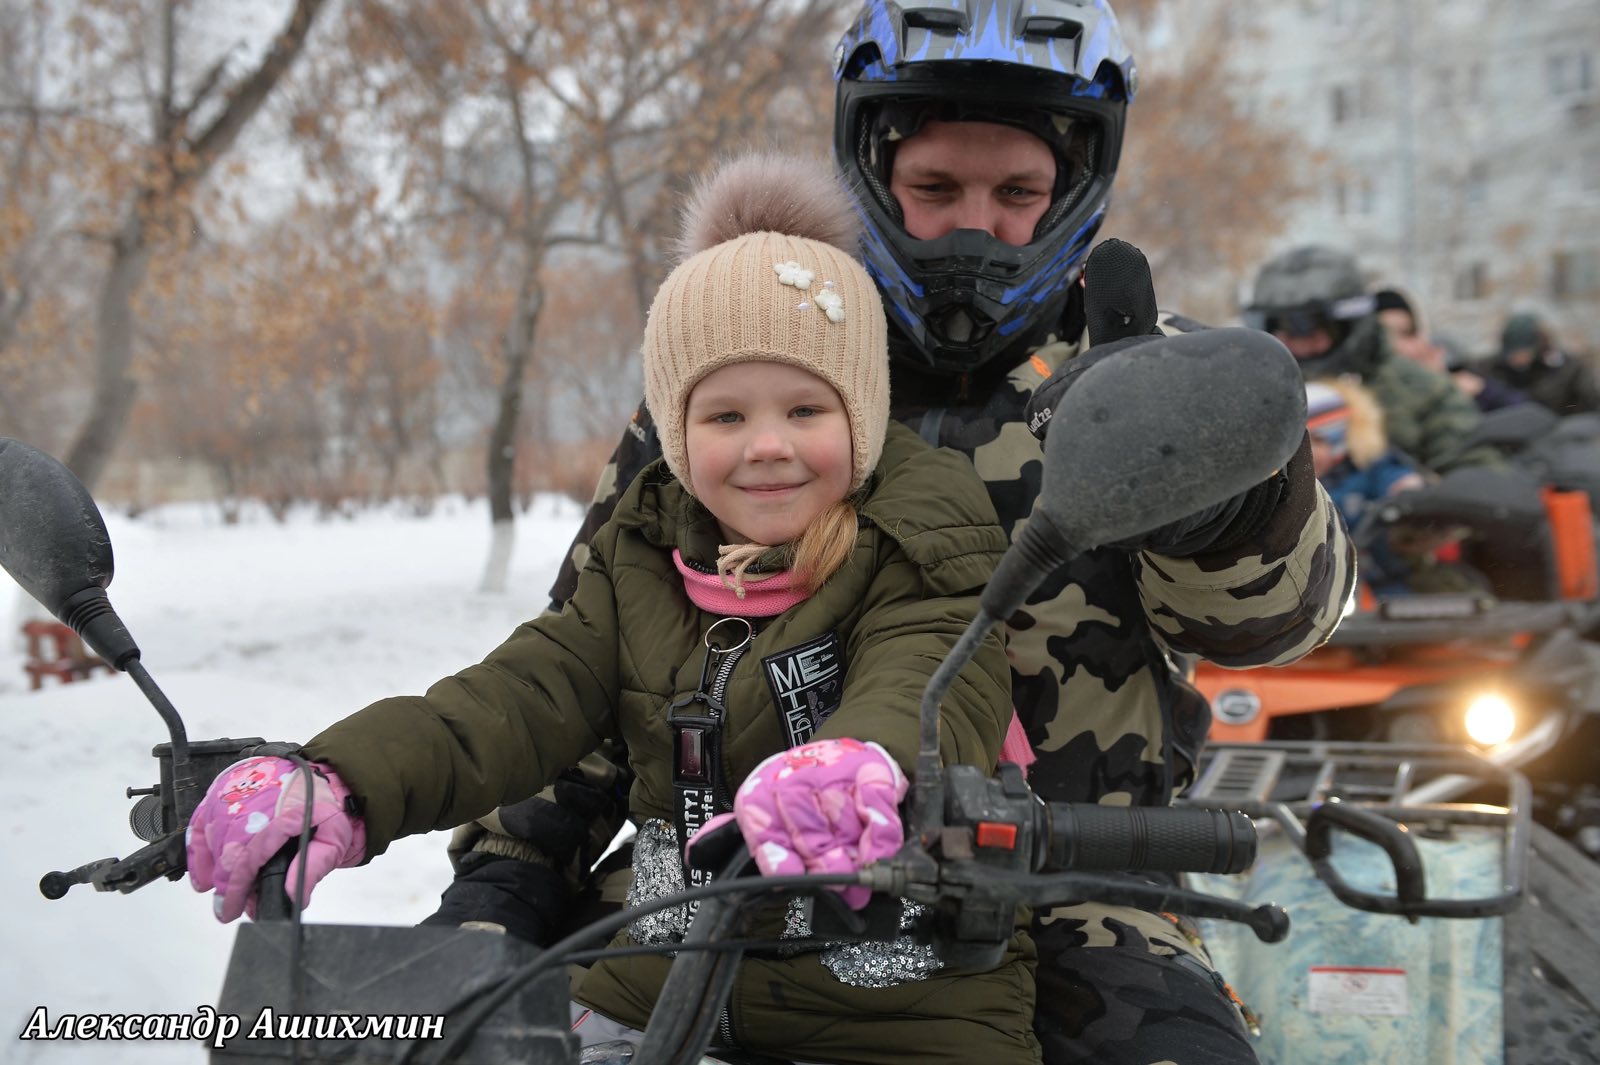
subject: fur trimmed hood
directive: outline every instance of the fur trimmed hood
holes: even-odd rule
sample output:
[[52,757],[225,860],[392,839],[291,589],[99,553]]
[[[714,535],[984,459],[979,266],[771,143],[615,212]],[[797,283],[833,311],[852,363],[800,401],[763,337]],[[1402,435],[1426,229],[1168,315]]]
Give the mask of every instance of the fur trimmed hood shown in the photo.
[[1379,460],[1389,449],[1383,413],[1374,396],[1353,374],[1320,379],[1311,387],[1320,386],[1335,394],[1337,399],[1313,404],[1308,408],[1309,424],[1336,419],[1341,413],[1347,421],[1347,458],[1359,469],[1366,469]]

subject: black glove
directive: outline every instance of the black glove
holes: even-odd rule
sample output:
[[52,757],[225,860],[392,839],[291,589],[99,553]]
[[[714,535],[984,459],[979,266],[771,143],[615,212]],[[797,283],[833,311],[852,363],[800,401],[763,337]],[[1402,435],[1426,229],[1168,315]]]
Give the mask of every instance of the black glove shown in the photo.
[[[1157,325],[1158,312],[1148,260],[1136,246],[1113,238],[1099,244],[1084,263],[1085,326],[1090,348],[1060,366],[1032,396],[1025,409],[1026,424],[1037,439],[1043,441],[1050,420],[1066,391],[1090,368],[1105,359],[1164,335]],[[1243,543],[1263,527],[1277,505],[1287,479],[1280,470],[1266,481],[1243,493],[1140,536],[1106,545],[1127,550],[1145,550],[1172,557],[1188,557],[1225,550]]]
[[563,874],[548,867],[510,857],[484,853],[471,853],[463,861],[456,878],[442,894],[440,908],[420,923],[430,926],[457,927],[468,921],[500,925],[510,934],[541,947],[548,947],[578,924],[572,917],[580,902]]

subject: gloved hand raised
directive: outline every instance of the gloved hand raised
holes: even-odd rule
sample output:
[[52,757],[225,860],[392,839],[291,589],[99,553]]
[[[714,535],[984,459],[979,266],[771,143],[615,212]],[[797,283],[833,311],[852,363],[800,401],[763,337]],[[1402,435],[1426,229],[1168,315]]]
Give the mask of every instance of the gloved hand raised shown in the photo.
[[[712,818],[689,841],[690,847],[703,840],[734,818],[761,872],[767,875],[850,872],[896,852],[905,840],[898,807],[909,786],[903,771],[879,744],[846,738],[816,741],[776,754],[760,763],[736,792],[733,813]],[[866,904],[871,894],[864,885],[840,888],[846,903],[857,910]]]
[[[245,911],[254,919],[258,899],[254,882],[262,866],[289,841],[299,838],[305,822],[306,784],[302,769],[290,759],[260,755],[237,762],[216,776],[195,811],[185,836],[190,881],[197,892],[215,889],[214,912],[220,921],[229,923]],[[365,855],[365,829],[360,817],[350,811],[350,790],[329,766],[312,763],[311,821],[314,831],[305,853],[296,855],[289,866],[284,887],[293,894],[302,860],[306,863],[306,895],[301,904],[308,904],[313,886],[333,869],[357,865]]]
[[[1048,380],[1036,390],[1025,408],[1026,423],[1035,437],[1043,441],[1054,411],[1060,408],[1062,397],[1091,367],[1130,349],[1162,338],[1148,260],[1136,246],[1113,238],[1098,244],[1083,266],[1085,327],[1091,347],[1059,366]],[[1242,542],[1264,525],[1283,492],[1285,479],[1281,471],[1249,490],[1129,540],[1116,541],[1106,545],[1127,550],[1145,550],[1178,558],[1221,550]]]

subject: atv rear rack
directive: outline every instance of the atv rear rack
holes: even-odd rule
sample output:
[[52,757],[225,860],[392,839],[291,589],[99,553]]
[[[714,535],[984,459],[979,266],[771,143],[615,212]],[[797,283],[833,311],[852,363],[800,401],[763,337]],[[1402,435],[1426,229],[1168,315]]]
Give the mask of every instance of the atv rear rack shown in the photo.
[[[1313,741],[1212,745],[1205,751],[1198,780],[1182,801],[1192,806],[1242,811],[1254,819],[1275,822],[1311,862],[1319,877],[1339,899],[1354,908],[1415,918],[1426,916],[1467,918],[1506,914],[1519,903],[1526,884],[1532,801],[1528,779],[1464,748],[1435,745]],[[1502,829],[1502,891],[1478,898],[1428,899],[1425,889],[1422,860],[1413,838],[1415,833],[1448,834],[1458,826],[1494,826]],[[1394,866],[1396,890],[1394,896],[1359,890],[1348,884],[1330,861],[1336,828],[1382,847]],[[1413,797],[1428,784],[1447,776],[1504,785],[1506,804],[1418,802]]]

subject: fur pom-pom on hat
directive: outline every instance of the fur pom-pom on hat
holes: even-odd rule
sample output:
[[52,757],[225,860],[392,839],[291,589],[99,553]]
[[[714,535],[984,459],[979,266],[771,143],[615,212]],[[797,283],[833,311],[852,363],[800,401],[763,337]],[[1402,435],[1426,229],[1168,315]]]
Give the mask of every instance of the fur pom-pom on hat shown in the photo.
[[821,159],[760,150],[734,159],[698,179],[686,205],[682,230],[673,247],[680,261],[721,243],[755,232],[776,232],[823,242],[852,254],[859,237],[859,225],[849,197],[831,164]]
[[691,390],[703,377],[725,366],[746,361],[776,361],[807,370],[831,385],[843,402],[852,433],[852,490],[864,483],[880,457],[888,419],[887,324],[875,285],[853,254],[857,229],[849,196],[831,165],[814,158],[762,151],[727,161],[698,184],[687,207],[678,249],[685,256],[659,288],[647,319],[642,352],[646,399],[669,467],[686,486],[691,486],[686,445],[685,411]]

